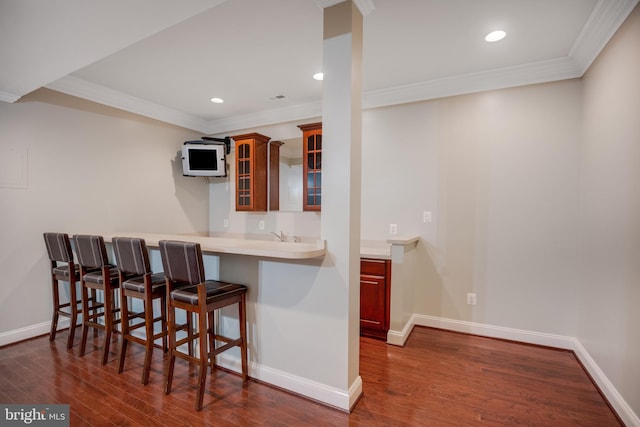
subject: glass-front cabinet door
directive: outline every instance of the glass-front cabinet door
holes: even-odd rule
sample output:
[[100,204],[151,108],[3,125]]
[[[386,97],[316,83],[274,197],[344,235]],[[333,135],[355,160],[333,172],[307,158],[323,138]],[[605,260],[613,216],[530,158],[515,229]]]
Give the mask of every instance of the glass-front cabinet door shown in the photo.
[[268,183],[267,174],[267,158],[268,143],[270,138],[257,133],[232,136],[235,142],[236,158],[236,211],[267,211],[267,187]]
[[303,210],[308,211],[317,211],[321,210],[322,191],[322,122],[297,126],[303,131]]
[[252,144],[246,140],[236,145],[237,159],[237,198],[236,203],[239,208],[248,208],[251,204],[251,184],[252,180],[251,167],[251,150]]

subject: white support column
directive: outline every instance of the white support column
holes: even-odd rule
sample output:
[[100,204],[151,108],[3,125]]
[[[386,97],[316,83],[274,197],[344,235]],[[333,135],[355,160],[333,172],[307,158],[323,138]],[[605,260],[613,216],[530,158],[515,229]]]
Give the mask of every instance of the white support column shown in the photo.
[[362,15],[352,0],[347,0],[324,9],[323,82],[322,210],[321,225],[322,239],[326,240],[328,253],[323,264],[323,281],[328,280],[334,283],[338,292],[331,303],[336,305],[335,313],[341,317],[337,323],[342,330],[336,331],[335,339],[339,340],[337,349],[345,352],[344,366],[338,367],[344,377],[344,388],[349,393],[349,405],[353,405],[362,392],[362,383],[359,374],[359,319],[360,307],[359,280],[361,189],[361,73],[362,51]]

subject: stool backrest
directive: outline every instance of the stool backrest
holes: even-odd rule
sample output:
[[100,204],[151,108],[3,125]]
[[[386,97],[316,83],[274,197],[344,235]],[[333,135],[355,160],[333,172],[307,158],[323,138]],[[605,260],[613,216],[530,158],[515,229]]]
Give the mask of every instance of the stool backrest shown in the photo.
[[144,239],[139,238],[119,237],[114,237],[112,240],[116,261],[118,268],[122,273],[140,275],[151,273],[148,251]]
[[164,240],[159,242],[160,249],[165,277],[175,283],[195,285],[205,281],[204,269],[201,249],[200,244],[191,242],[174,241]]
[[62,262],[66,262],[68,263],[73,262],[73,254],[68,234],[62,233],[54,233],[48,232],[44,234],[44,239],[50,261]]
[[103,237],[96,235],[74,235],[73,237],[78,257],[79,264],[86,268],[101,268],[110,264],[109,262]]

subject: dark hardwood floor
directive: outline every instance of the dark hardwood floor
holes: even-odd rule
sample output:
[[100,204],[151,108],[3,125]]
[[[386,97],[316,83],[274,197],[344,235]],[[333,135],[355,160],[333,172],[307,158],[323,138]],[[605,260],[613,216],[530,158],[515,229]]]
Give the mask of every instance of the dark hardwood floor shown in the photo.
[[140,382],[144,351],[142,346],[130,345],[124,373],[118,374],[116,356],[119,345],[114,345],[109,364],[100,366],[99,340],[89,338],[88,355],[78,358],[79,336],[72,350],[65,349],[67,331],[60,332],[54,344],[45,336],[0,348],[0,403],[40,404],[69,403],[71,425],[101,426],[105,425],[236,426],[468,426],[480,425],[569,426],[620,426],[620,422],[599,393],[572,352],[533,346],[421,327],[416,327],[404,348],[391,346],[373,339],[361,338],[361,371],[364,393],[351,415],[253,381],[243,387],[239,376],[219,369],[209,376],[203,411],[194,413],[196,371],[181,360],[176,362],[173,392],[167,396],[163,394],[163,353],[158,349],[154,355],[150,383],[144,387]]

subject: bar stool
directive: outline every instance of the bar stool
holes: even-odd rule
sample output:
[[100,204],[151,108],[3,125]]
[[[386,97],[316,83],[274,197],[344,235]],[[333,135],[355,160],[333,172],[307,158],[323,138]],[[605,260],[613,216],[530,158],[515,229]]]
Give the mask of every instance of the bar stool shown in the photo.
[[[53,315],[49,337],[50,341],[54,341],[56,335],[59,316],[70,318],[69,331],[69,335],[67,341],[67,348],[71,348],[73,345],[75,330],[78,325],[78,314],[82,313],[81,300],[77,294],[76,283],[80,282],[79,271],[79,266],[74,263],[74,258],[68,234],[62,233],[54,233],[46,232],[44,236],[45,243],[51,264],[51,273],[53,296]],[[59,281],[69,282],[69,302],[61,303],[60,300]],[[59,265],[59,263],[65,263],[65,265]]]
[[[166,295],[165,273],[152,273],[150,266],[148,251],[144,239],[123,237],[114,237],[112,241],[118,270],[121,302],[122,336],[119,365],[119,373],[123,372],[128,341],[137,343],[145,346],[145,356],[142,377],[142,383],[146,385],[149,379],[154,343],[156,339],[162,338],[162,350],[167,351]],[[143,301],[143,311],[139,312],[130,311],[128,298],[135,298]],[[160,300],[160,316],[154,317],[154,300]],[[133,331],[142,327],[146,330],[144,338],[132,334]],[[160,333],[154,333],[154,326],[157,321],[161,322],[161,329]]]
[[[109,262],[103,237],[95,235],[74,235],[73,237],[80,266],[80,275],[82,292],[83,318],[83,333],[80,351],[80,356],[84,356],[85,352],[88,332],[89,327],[105,331],[103,350],[102,365],[106,364],[108,360],[110,344],[113,331],[117,332],[116,325],[121,321],[115,317],[120,311],[115,305],[115,293],[119,286],[118,269]],[[104,298],[102,303],[89,300],[89,289],[102,292]],[[105,324],[98,323],[101,318]]]
[[[202,408],[208,363],[214,368],[216,355],[233,347],[240,347],[243,383],[247,381],[246,301],[247,286],[205,279],[201,246],[197,243],[164,240],[159,242],[160,250],[166,278],[167,288],[169,345],[170,356],[167,367],[165,390],[166,395],[171,392],[173,374],[176,356],[199,365],[198,383],[195,406],[197,412]],[[233,339],[216,334],[214,311],[233,304],[238,304],[240,338]],[[189,319],[194,313],[197,317],[197,331],[190,333],[184,338],[177,340],[176,331],[176,308],[186,310]],[[198,357],[180,351],[179,347],[184,344],[190,345],[197,340],[199,345],[199,353]],[[224,342],[224,344],[216,348],[216,341]]]

